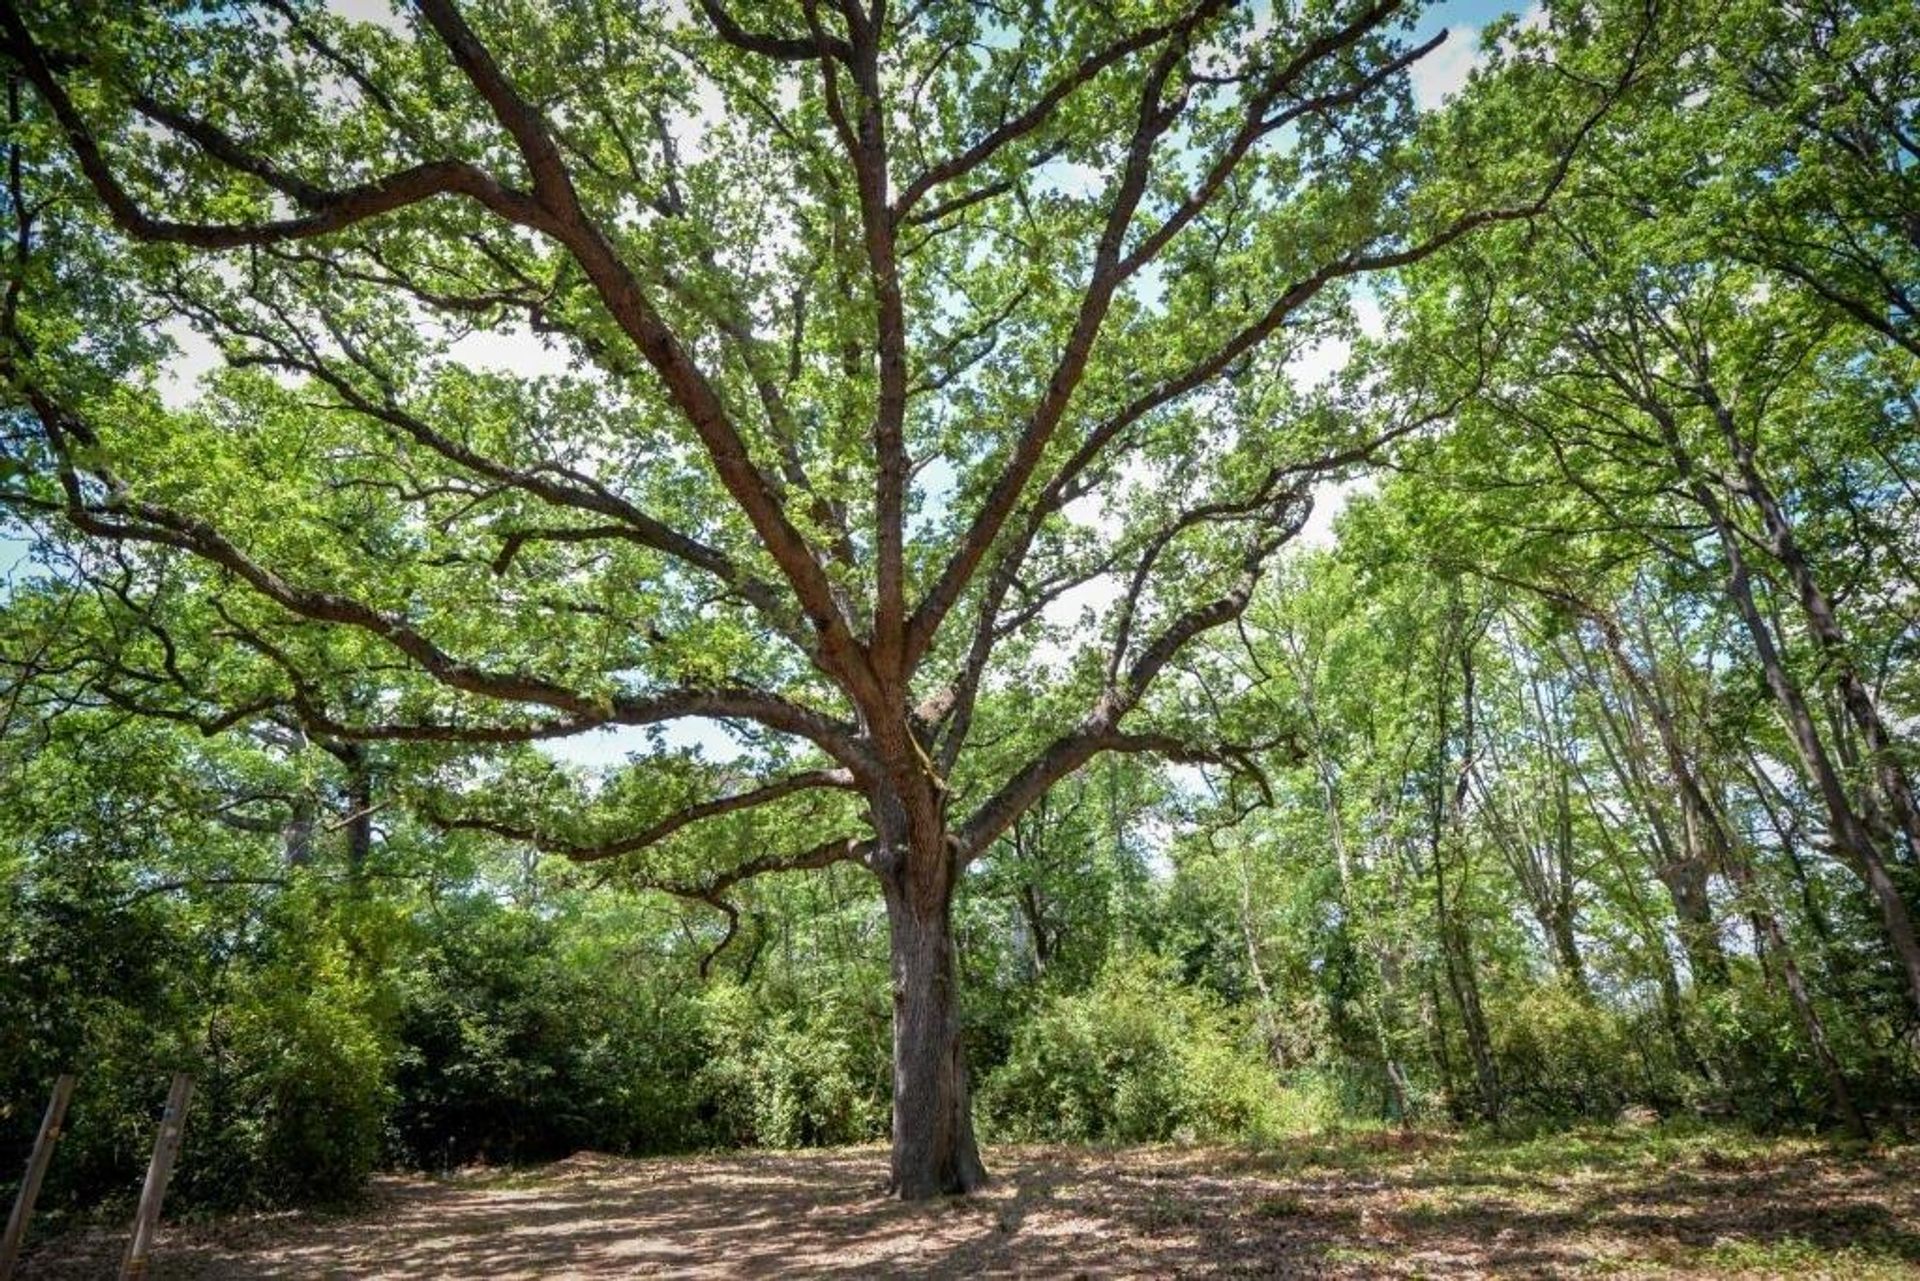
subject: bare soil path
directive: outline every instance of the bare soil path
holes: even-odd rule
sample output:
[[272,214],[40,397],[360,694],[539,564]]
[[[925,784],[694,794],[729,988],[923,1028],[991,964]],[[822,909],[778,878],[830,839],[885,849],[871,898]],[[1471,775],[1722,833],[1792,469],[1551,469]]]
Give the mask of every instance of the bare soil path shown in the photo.
[[[988,1154],[997,1181],[977,1197],[906,1207],[884,1199],[885,1153],[877,1149],[634,1160],[584,1154],[544,1167],[433,1178],[381,1176],[366,1203],[349,1212],[243,1215],[166,1227],[156,1249],[155,1278],[547,1278],[823,1276],[1208,1277],[1718,1276],[1820,1278],[1920,1277],[1920,1148],[1844,1151],[1816,1143],[1593,1131],[1504,1145],[1446,1137],[1381,1135],[1305,1142],[1271,1150],[999,1148]],[[106,1229],[72,1233],[33,1252],[27,1278],[111,1276],[121,1241]]]

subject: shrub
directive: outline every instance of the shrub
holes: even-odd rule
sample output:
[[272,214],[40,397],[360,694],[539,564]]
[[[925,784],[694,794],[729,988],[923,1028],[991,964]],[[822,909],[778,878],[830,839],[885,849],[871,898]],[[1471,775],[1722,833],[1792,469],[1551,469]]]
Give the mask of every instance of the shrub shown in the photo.
[[385,1119],[392,1102],[391,1072],[394,1049],[376,985],[361,976],[337,940],[303,948],[254,974],[216,1016],[187,1129],[183,1189],[198,1199],[220,1203],[273,1205],[336,1201],[357,1195],[382,1156]]
[[1087,992],[1054,996],[1014,1032],[1009,1057],[983,1084],[980,1107],[992,1132],[1005,1138],[1029,1140],[1160,1141],[1178,1138],[1235,1140],[1276,1133],[1280,1114],[1278,1084],[1246,1028],[1212,995],[1177,984],[1162,961],[1138,958],[1109,964]]
[[809,1012],[768,1009],[751,992],[729,981],[709,983],[701,998],[704,1032],[711,1053],[696,1082],[713,1112],[712,1138],[721,1144],[781,1148],[861,1142],[883,1136],[887,1122],[886,1067],[856,1046],[847,1033],[847,1020],[834,1017],[830,1007]]
[[1644,1086],[1644,1061],[1636,1049],[1634,1028],[1622,1015],[1557,983],[1527,988],[1512,1005],[1495,1012],[1494,1052],[1501,1069],[1509,1111],[1519,1116],[1552,1120],[1612,1119],[1626,1103],[1640,1096]]
[[[1272,1134],[1294,1136],[1320,1133],[1352,1125],[1355,1117],[1365,1111],[1356,1104],[1357,1089],[1351,1073],[1334,1068],[1305,1068],[1287,1074],[1284,1087],[1279,1093],[1271,1119]],[[1375,1120],[1361,1123],[1379,1124]]]
[[619,1152],[676,1150],[698,1145],[704,1138],[699,1092],[690,1084],[707,1053],[697,1002],[640,971],[619,949],[583,946],[578,921],[533,916],[478,897],[444,905],[405,985],[399,1019],[399,1101],[392,1118],[393,1144],[401,1161],[432,1169],[473,1161],[510,1162],[562,1156],[583,1148]]

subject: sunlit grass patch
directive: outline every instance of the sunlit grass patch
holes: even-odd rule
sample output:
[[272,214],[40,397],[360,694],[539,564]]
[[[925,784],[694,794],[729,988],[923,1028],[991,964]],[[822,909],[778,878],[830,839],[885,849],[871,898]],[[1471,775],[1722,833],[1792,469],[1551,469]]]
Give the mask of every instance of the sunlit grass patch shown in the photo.
[[1255,1216],[1266,1219],[1285,1219],[1297,1217],[1311,1213],[1311,1209],[1301,1196],[1289,1193],[1264,1196],[1252,1203],[1251,1211]]
[[1390,1264],[1394,1258],[1392,1253],[1383,1249],[1337,1245],[1328,1247],[1323,1253],[1322,1258],[1324,1262],[1331,1264],[1382,1265]]
[[1902,1253],[1892,1242],[1831,1245],[1796,1237],[1784,1237],[1773,1241],[1747,1240],[1722,1242],[1691,1252],[1680,1270],[1738,1276],[1744,1275],[1793,1277],[1798,1281],[1828,1278],[1862,1281],[1914,1277],[1916,1270],[1914,1259]]

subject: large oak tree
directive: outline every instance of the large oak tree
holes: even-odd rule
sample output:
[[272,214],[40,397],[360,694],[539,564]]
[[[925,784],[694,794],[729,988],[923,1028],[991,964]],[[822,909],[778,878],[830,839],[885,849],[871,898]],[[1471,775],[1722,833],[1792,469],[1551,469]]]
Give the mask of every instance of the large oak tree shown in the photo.
[[[427,0],[377,25],[294,0],[142,7],[45,0],[0,12],[8,70],[6,503],[105,592],[60,652],[97,700],[218,730],[271,721],[359,751],[361,773],[446,826],[478,827],[583,861],[617,860],[630,881],[715,905],[748,876],[855,862],[879,878],[890,924],[895,1017],[894,1190],[909,1198],[978,1185],[949,911],[962,872],[1051,787],[1101,753],[1146,753],[1239,770],[1262,733],[1220,708],[1182,653],[1240,616],[1262,571],[1306,518],[1314,478],[1364,459],[1382,437],[1289,371],[1306,346],[1350,336],[1349,283],[1411,263],[1490,224],[1534,216],[1563,182],[1569,158],[1648,55],[1649,12],[1570,14],[1557,45],[1521,35],[1500,58],[1501,90],[1422,117],[1408,94],[1414,7],[1397,3],[920,3]],[[589,790],[541,768],[527,745],[606,727],[646,727],[630,765]],[[184,339],[221,357],[195,395],[161,395],[170,345]],[[723,723],[742,749],[723,762],[654,731],[685,720]],[[1414,385],[1390,416],[1389,437],[1446,410]]]

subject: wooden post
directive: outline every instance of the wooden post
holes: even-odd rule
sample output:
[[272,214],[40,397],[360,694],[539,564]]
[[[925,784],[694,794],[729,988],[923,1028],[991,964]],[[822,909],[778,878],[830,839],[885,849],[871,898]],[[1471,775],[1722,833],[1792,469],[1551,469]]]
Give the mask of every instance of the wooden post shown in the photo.
[[60,1135],[64,1118],[75,1084],[75,1076],[63,1073],[57,1078],[49,1104],[38,1133],[4,1235],[0,1240],[0,1281],[7,1281],[14,1273],[32,1211],[50,1162],[54,1145]]
[[187,1108],[191,1094],[192,1076],[177,1072],[173,1078],[140,1201],[131,1239],[119,1273],[121,1281],[146,1277],[149,1257],[165,1191],[182,1139]]

